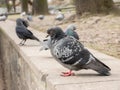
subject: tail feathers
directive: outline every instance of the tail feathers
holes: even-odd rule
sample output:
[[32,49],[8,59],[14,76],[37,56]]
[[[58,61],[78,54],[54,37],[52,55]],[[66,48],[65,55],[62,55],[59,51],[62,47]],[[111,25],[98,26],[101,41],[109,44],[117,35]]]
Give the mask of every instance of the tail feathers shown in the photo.
[[110,67],[109,67],[102,62],[96,58],[95,58],[97,62],[99,62],[100,63],[110,71],[111,71]]
[[32,39],[37,41],[40,42],[40,40],[36,37],[33,35]]
[[102,75],[109,76],[110,74],[109,70],[110,72],[111,69],[106,65],[100,61],[96,58],[94,59],[96,60],[92,60],[91,63],[88,64],[89,69],[93,69],[92,70],[96,71]]

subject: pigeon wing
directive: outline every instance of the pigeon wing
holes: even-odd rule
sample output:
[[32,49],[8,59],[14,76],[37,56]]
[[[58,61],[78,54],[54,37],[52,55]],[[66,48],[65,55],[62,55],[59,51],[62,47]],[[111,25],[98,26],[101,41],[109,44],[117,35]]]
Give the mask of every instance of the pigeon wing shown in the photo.
[[29,38],[34,35],[33,34],[33,33],[25,28],[20,26],[18,27],[16,27],[16,31],[17,35],[21,37],[22,38]]
[[61,62],[65,64],[67,64],[71,65],[76,63],[77,61],[82,60],[82,54],[80,54],[84,49],[83,45],[78,41],[74,38],[70,36],[68,36],[60,40],[53,45],[51,50],[54,57],[56,58]]

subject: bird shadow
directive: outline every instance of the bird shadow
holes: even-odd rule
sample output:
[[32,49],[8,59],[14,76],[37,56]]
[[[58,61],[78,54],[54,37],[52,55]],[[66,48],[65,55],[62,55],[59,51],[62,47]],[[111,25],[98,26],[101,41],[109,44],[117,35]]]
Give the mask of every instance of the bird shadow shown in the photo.
[[51,56],[46,56],[48,57],[45,56],[41,56],[44,57],[47,61],[48,59],[51,60],[54,58]]
[[100,74],[94,74],[88,73],[90,74],[75,74],[75,76],[79,76],[86,77],[93,77],[98,76],[96,77],[100,76],[104,76]]
[[24,47],[33,47],[37,46],[37,47],[41,45],[29,45],[23,44],[25,45],[19,45],[18,43],[19,46]]

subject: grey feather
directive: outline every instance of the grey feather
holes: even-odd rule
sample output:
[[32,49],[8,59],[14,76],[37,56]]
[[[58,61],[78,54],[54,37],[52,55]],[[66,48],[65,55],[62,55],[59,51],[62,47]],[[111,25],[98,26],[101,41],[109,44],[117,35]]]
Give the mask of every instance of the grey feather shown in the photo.
[[68,26],[65,32],[66,35],[72,36],[77,39],[79,40],[79,35],[75,32],[76,28],[75,25],[72,24]]

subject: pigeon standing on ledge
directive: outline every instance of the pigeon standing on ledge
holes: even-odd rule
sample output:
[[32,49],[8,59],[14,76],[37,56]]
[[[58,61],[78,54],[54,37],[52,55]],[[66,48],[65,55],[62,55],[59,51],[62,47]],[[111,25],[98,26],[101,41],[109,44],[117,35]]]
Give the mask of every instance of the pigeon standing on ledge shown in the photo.
[[23,40],[20,42],[20,45],[24,45],[27,39],[35,40],[39,42],[41,41],[35,36],[33,34],[30,30],[28,30],[23,22],[24,21],[20,18],[19,17],[16,21],[16,33],[19,38]]
[[84,47],[79,41],[71,36],[67,36],[62,30],[62,29],[58,27],[53,27],[55,28],[51,28],[47,30],[48,35],[50,35],[51,39],[51,53],[56,60],[65,67],[69,69],[71,71],[67,72],[63,72],[62,76],[70,76],[75,74],[71,72],[73,71],[71,70],[75,70],[78,71],[76,70],[87,69],[91,69],[101,74],[101,75],[105,75],[106,76],[110,75],[110,72],[108,71],[112,70],[106,65],[100,61],[95,57],[85,48]]
[[65,32],[66,35],[72,36],[78,40],[79,40],[79,35],[75,32],[76,28],[75,25],[72,24],[68,26]]

